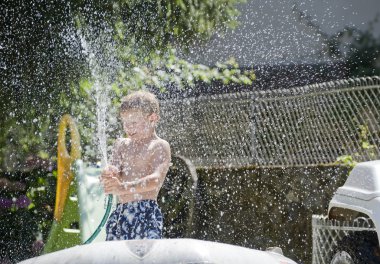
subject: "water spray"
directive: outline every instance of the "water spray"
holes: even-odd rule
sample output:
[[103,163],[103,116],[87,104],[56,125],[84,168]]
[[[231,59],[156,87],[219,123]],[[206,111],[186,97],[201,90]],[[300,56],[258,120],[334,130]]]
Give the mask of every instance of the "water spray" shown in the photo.
[[[99,146],[102,157],[101,167],[104,168],[106,167],[108,163],[107,161],[106,128],[106,108],[104,104],[100,104],[100,97],[101,93],[98,91],[99,87],[99,83],[95,83],[96,91],[96,99],[97,103],[100,107],[97,108],[98,124],[98,133]],[[112,195],[108,195],[106,199],[107,199],[106,211],[100,223],[94,232],[83,244],[88,244],[92,242],[100,232],[104,226],[109,216],[112,205],[113,197]]]
[[[86,40],[84,32],[80,29],[78,29],[78,35],[80,36],[81,44],[83,51],[87,58],[90,68],[91,74],[95,81],[93,86],[93,90],[95,91],[94,98],[96,102],[97,129],[97,133],[96,133],[99,146],[100,153],[102,157],[101,163],[101,167],[104,168],[108,165],[107,158],[107,116],[108,112],[107,111],[108,107],[111,103],[108,97],[109,92],[111,88],[107,80],[102,73],[102,69],[99,64],[95,55],[96,54],[92,49],[93,47]],[[92,242],[97,236],[101,230],[104,226],[109,216],[112,206],[113,199],[113,195],[109,195],[105,198],[106,210],[100,223],[96,229],[93,233],[83,244],[88,244]],[[118,63],[111,59],[113,67],[117,67]],[[108,63],[107,65],[112,65]]]

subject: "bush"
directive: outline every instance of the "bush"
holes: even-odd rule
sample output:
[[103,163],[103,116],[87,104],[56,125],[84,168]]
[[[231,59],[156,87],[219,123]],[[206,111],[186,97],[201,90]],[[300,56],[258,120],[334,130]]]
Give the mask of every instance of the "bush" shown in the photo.
[[56,171],[48,171],[39,169],[35,169],[27,172],[18,172],[4,173],[0,174],[0,178],[7,179],[13,183],[17,183],[25,187],[15,190],[17,188],[3,187],[0,191],[0,251],[0,261],[4,261],[16,262],[39,255],[43,245],[43,241],[47,238],[53,219],[53,211],[55,199],[56,179]]

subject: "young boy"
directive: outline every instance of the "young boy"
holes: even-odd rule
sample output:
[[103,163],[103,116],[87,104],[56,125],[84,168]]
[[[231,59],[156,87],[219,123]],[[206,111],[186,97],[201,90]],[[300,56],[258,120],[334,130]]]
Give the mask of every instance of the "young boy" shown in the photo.
[[155,128],[159,118],[159,103],[155,96],[151,93],[144,91],[137,91],[123,98],[120,111],[120,115],[124,130],[128,137],[119,139],[115,142],[110,163],[102,172],[101,179],[106,194],[112,194],[118,197],[118,203],[116,209],[111,214],[106,226],[106,240],[152,239],[162,238],[163,217],[157,203],[157,196],[168,171],[171,158],[170,147],[168,143],[156,135]]

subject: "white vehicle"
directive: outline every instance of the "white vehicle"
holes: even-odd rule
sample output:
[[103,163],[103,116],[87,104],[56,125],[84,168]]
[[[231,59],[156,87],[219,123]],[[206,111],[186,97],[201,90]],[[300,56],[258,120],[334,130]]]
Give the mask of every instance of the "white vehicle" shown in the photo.
[[364,264],[380,263],[380,249],[379,245],[380,225],[380,160],[358,163],[351,172],[344,185],[338,189],[329,204],[328,217],[313,216],[313,264],[325,263],[332,264]]

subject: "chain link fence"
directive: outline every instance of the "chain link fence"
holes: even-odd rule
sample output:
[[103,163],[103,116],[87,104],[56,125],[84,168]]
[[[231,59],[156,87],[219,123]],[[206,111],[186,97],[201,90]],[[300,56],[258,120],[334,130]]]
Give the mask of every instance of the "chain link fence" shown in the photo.
[[312,215],[312,237],[313,241],[312,264],[329,264],[333,256],[334,250],[340,241],[346,236],[351,235],[355,232],[366,231],[377,232],[371,220],[367,218],[360,217],[352,221],[343,221],[329,220],[326,216],[316,215]]
[[376,76],[364,78],[350,79],[316,84],[282,90],[262,91],[203,96],[176,100],[172,99],[161,102],[161,123],[159,127],[159,134],[171,143],[174,154],[183,156],[189,159],[198,167],[239,167],[252,165],[263,166],[304,166],[334,163],[339,156],[350,155],[358,161],[380,159],[380,78]]

